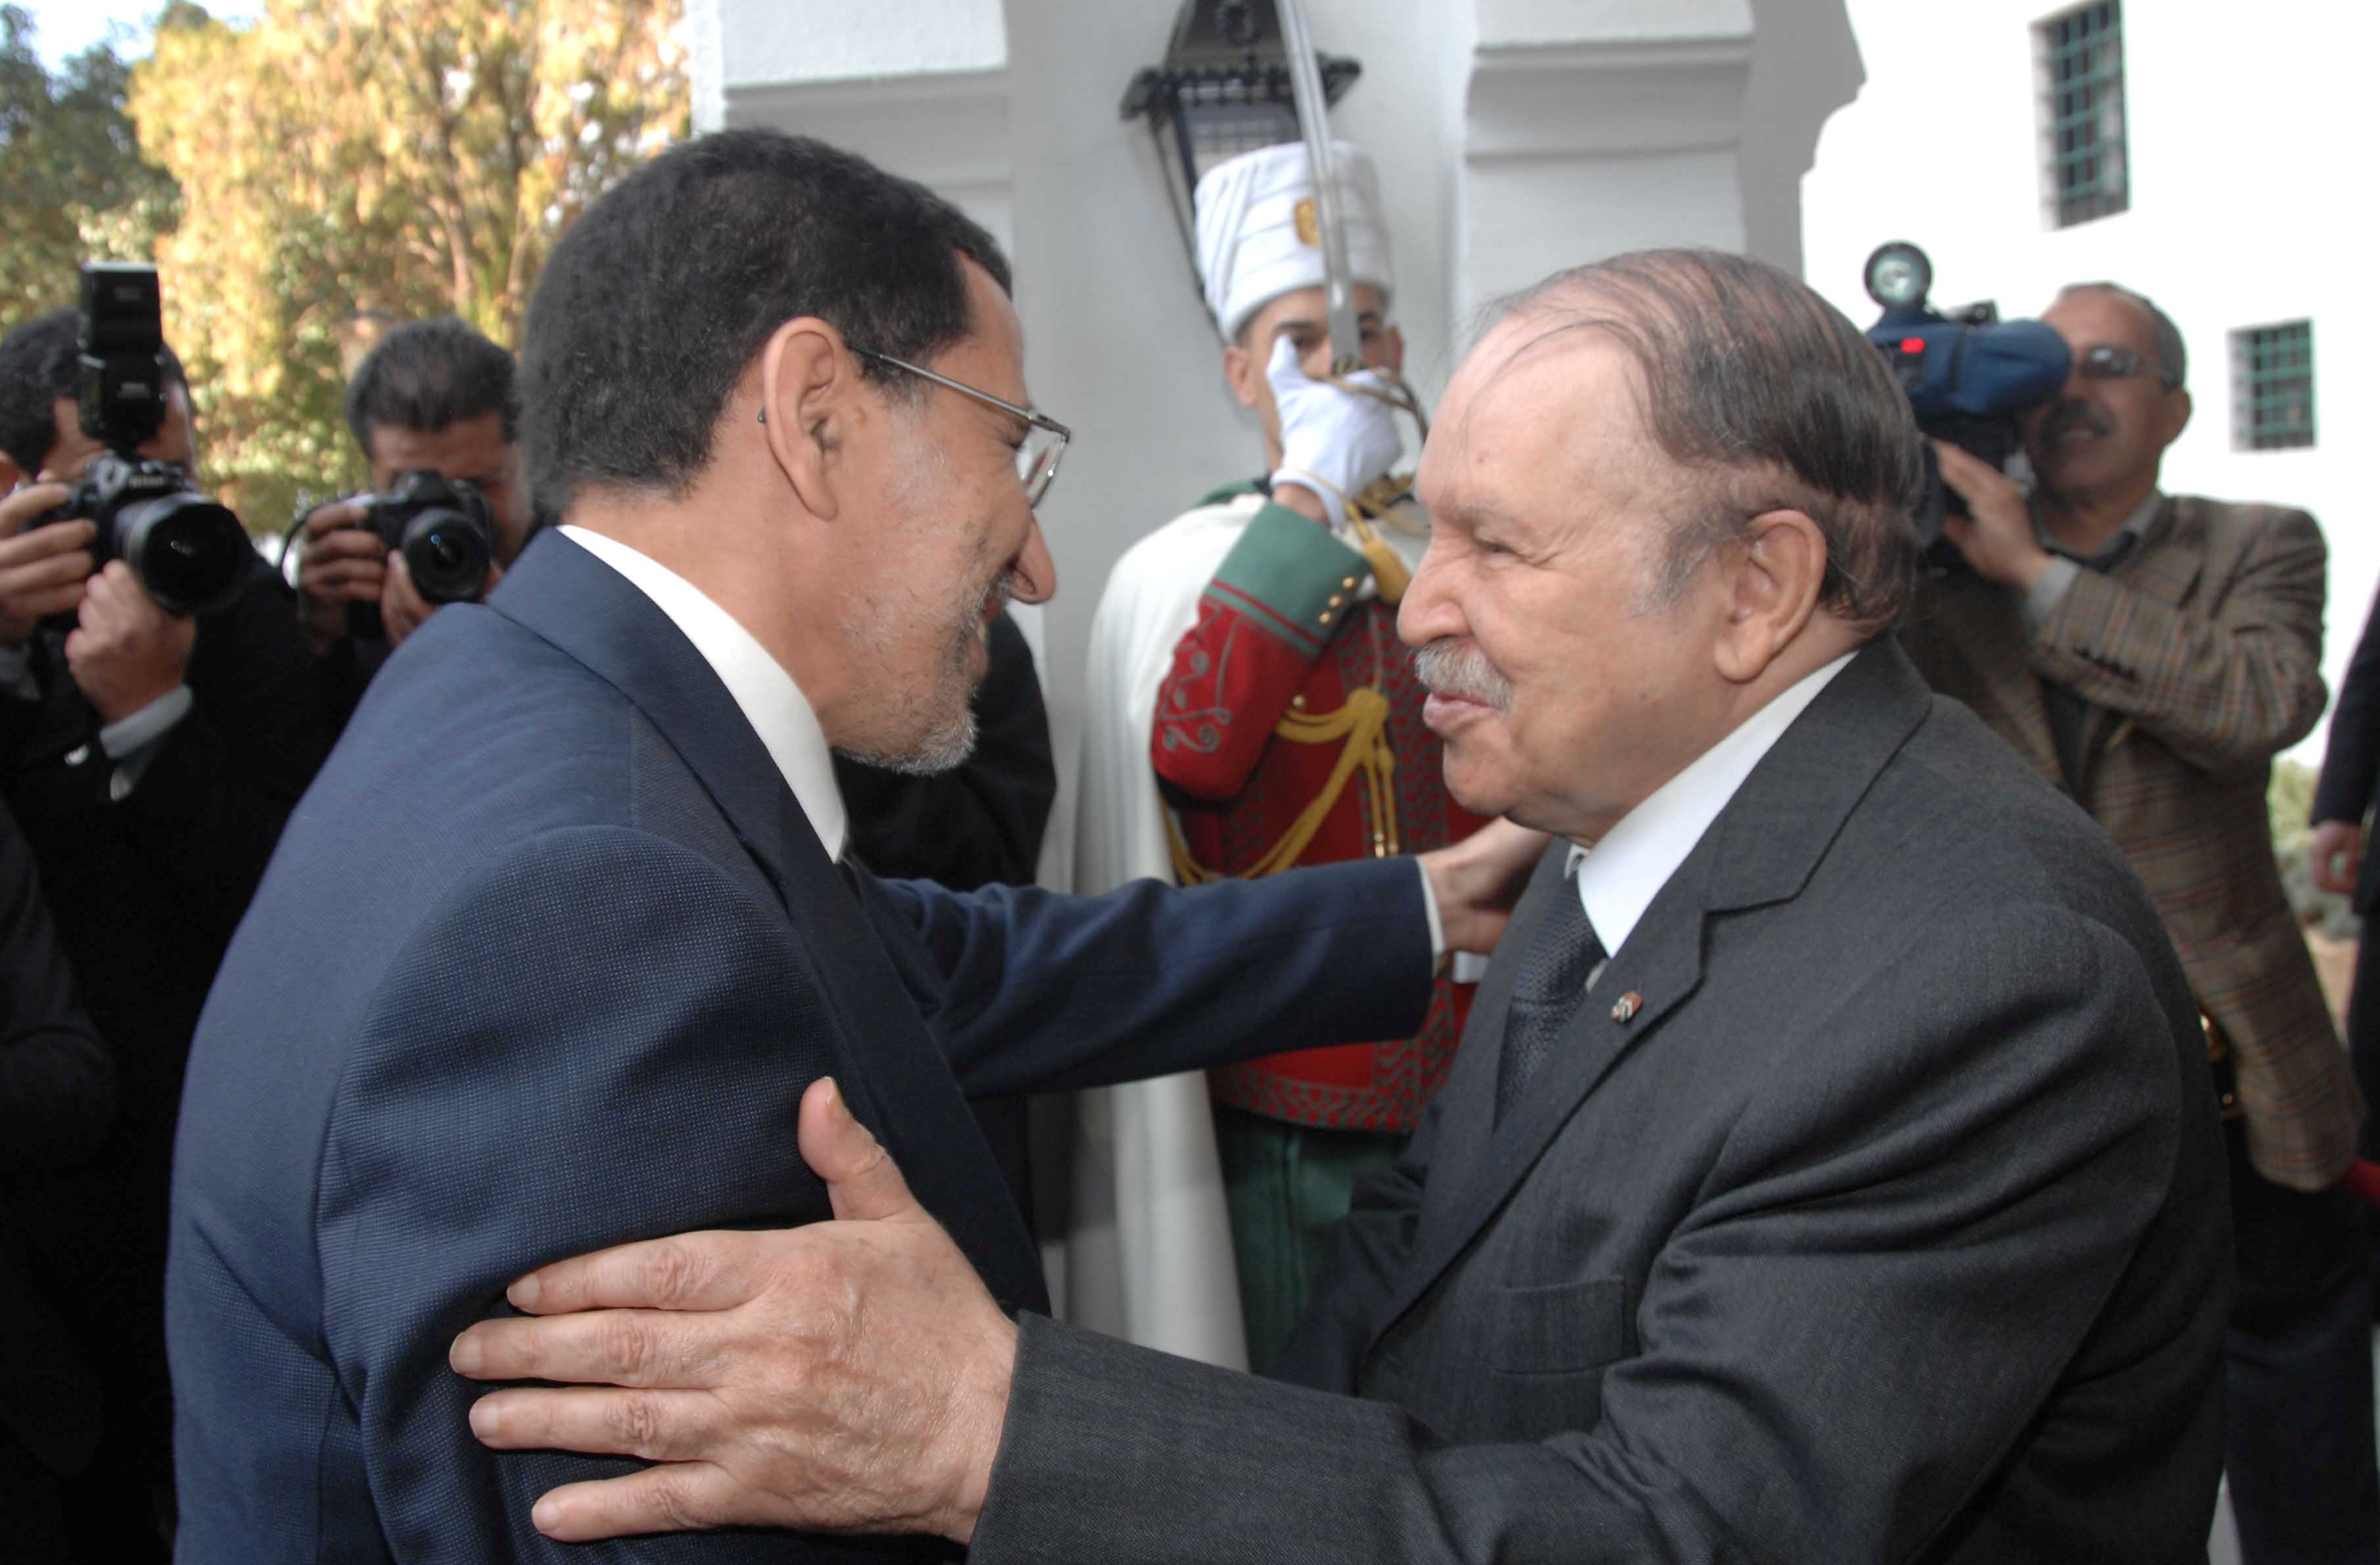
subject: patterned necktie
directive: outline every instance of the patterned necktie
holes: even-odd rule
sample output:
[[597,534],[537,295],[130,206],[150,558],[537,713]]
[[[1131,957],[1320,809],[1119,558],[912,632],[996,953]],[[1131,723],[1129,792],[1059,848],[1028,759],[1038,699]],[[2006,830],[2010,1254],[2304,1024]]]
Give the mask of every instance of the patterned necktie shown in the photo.
[[1500,1124],[1518,1103],[1551,1057],[1555,1041],[1581,1005],[1591,977],[1606,954],[1585,911],[1574,879],[1566,879],[1519,965],[1505,1029],[1496,1092],[1496,1120]]

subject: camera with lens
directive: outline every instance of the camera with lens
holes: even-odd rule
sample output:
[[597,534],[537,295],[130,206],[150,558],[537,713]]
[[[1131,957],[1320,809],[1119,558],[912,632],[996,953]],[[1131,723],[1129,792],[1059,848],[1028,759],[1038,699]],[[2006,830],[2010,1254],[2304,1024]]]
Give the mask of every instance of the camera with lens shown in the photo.
[[[1995,304],[1984,301],[1946,314],[1927,302],[1933,278],[1930,261],[1918,246],[1896,240],[1873,251],[1863,271],[1865,289],[1884,312],[1865,334],[1885,356],[1912,405],[1920,431],[2003,469],[2021,445],[2019,415],[2057,396],[2071,368],[2071,353],[2056,330],[2037,321],[1999,321]],[[1926,491],[1914,520],[1929,563],[1957,564],[1956,551],[1942,541],[1942,516],[1961,511],[1957,497],[1945,489],[1931,443],[1925,447]]]
[[182,469],[139,455],[139,447],[154,438],[167,417],[168,376],[162,335],[161,295],[153,265],[91,262],[81,268],[78,378],[78,416],[83,433],[108,448],[90,462],[67,502],[32,521],[31,526],[87,518],[96,527],[91,551],[95,568],[115,558],[125,561],[160,607],[176,615],[204,614],[225,606],[237,597],[242,573],[255,551],[232,511],[200,495]]
[[[402,473],[387,493],[362,497],[364,525],[393,552],[402,555],[416,590],[431,605],[475,600],[484,591],[496,554],[498,531],[492,505],[477,487],[465,480],[451,480],[431,468]],[[349,606],[349,633],[370,640],[385,636],[377,605],[356,603]]]

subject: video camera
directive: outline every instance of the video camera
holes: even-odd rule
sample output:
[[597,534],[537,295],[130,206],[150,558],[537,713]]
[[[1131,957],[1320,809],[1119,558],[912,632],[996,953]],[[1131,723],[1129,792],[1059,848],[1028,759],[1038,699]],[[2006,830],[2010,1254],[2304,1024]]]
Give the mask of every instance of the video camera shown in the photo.
[[[1874,250],[1864,268],[1864,285],[1884,313],[1864,334],[1885,355],[1914,411],[1920,430],[2002,469],[2021,444],[2018,415],[2056,396],[2071,370],[2071,351],[2055,330],[2038,321],[2000,321],[1993,302],[1974,304],[1946,315],[1928,304],[1933,272],[1926,254],[1914,244],[1895,240]],[[1925,448],[1926,490],[1916,517],[1917,532],[1929,558],[1941,558],[1941,518],[1958,505],[1942,482],[1931,444]]]
[[[485,588],[495,557],[499,533],[491,503],[473,483],[448,479],[431,468],[401,474],[387,493],[363,496],[357,503],[366,509],[362,527],[374,533],[388,549],[403,556],[415,587],[424,600],[433,605],[477,599]],[[355,602],[349,606],[349,634],[374,640],[386,634],[376,605]]]
[[242,571],[255,551],[232,511],[201,496],[181,469],[139,455],[139,447],[154,438],[167,416],[168,379],[162,333],[161,297],[156,269],[144,264],[94,262],[81,267],[77,408],[82,432],[108,449],[91,459],[67,502],[36,518],[29,526],[89,518],[97,531],[91,550],[95,570],[113,558],[125,561],[160,607],[176,615],[202,614],[223,608],[237,597]]

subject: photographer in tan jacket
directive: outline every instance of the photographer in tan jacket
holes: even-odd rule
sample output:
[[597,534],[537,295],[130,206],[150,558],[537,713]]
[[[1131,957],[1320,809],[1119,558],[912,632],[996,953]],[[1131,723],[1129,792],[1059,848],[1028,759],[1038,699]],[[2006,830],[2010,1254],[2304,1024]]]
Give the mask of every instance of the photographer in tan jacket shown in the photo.
[[2304,512],[2163,494],[2160,460],[2192,414],[2180,333],[2150,300],[2109,284],[2070,286],[2042,318],[2068,339],[2076,361],[2060,395],[2026,416],[2025,448],[2039,484],[2031,501],[2003,474],[1955,447],[1938,446],[1943,478],[1968,512],[1944,523],[1966,565],[1926,581],[1903,636],[1912,657],[1937,689],[1964,701],[2084,808],[2121,846],[2164,916],[2203,1013],[2227,1113],[2240,1293],[2229,1341],[2228,1475],[2248,1562],[2374,1559],[2380,1539],[2368,1333],[2373,1302],[2363,1211],[2333,1183],[2352,1158],[2362,1106],[2277,874],[2265,802],[2272,757],[2312,731],[2325,700],[2319,672],[2326,548]]

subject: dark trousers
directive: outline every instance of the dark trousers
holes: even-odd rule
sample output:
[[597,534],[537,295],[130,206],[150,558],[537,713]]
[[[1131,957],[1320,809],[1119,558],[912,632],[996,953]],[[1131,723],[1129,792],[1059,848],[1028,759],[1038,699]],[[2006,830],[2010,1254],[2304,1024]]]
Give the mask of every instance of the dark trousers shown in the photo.
[[2380,1560],[2380,1462],[2376,1462],[2372,1360],[2373,1271],[2368,1214],[2357,1199],[2338,1188],[2310,1195],[2274,1184],[2254,1172],[2245,1156],[2240,1128],[2228,1128],[2231,1197],[2240,1287],[2227,1345],[2227,1474],[2244,1565],[2372,1565]]

